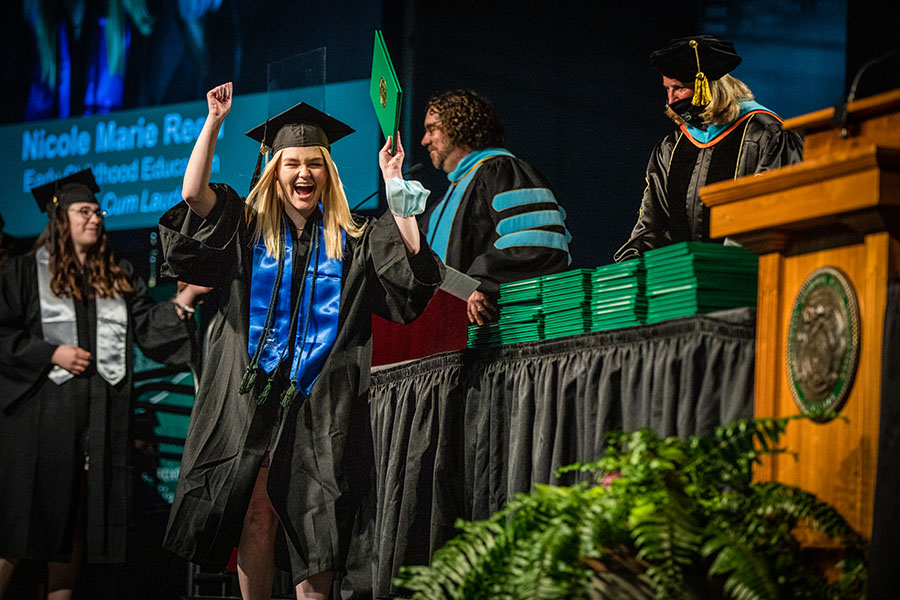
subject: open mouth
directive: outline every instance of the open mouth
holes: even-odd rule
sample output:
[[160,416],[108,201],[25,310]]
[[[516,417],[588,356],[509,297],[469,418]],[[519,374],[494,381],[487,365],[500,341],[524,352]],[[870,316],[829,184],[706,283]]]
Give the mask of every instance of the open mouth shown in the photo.
[[306,198],[311,196],[315,190],[315,186],[311,184],[298,183],[293,186],[294,191],[302,198]]

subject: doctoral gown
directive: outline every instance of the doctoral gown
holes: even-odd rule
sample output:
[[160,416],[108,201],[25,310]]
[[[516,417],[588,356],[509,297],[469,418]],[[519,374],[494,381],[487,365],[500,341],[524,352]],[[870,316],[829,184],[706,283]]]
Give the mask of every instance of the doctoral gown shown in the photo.
[[480,281],[479,291],[496,296],[500,284],[562,271],[572,262],[569,250],[570,235],[565,224],[565,213],[544,179],[533,167],[502,148],[487,148],[468,154],[448,176],[450,186],[441,201],[428,208],[420,219],[430,245],[445,264]]
[[[134,290],[125,297],[128,310],[125,378],[112,386],[93,368],[58,385],[48,378],[52,355],[58,345],[46,342],[43,338],[35,254],[29,254],[11,258],[0,277],[0,464],[0,556],[66,562],[70,560],[75,509],[83,476],[87,478],[87,561],[109,563],[125,561],[131,478],[129,467],[133,349],[135,341],[148,357],[175,367],[187,367],[191,358],[191,333],[170,302],[155,304],[128,262],[120,263]],[[74,299],[79,346],[96,355],[96,301]],[[84,471],[84,449],[86,445],[89,458],[89,471]]]
[[646,173],[646,183],[638,218],[629,240],[614,254],[615,261],[621,261],[638,257],[646,251],[683,241],[710,241],[707,209],[698,196],[700,188],[711,183],[759,173],[798,162],[802,159],[802,139],[796,132],[783,130],[781,121],[774,113],[755,103],[744,103],[746,112],[735,123],[704,131],[684,125],[661,140],[651,154]]
[[[237,544],[251,492],[265,454],[269,455],[268,495],[280,519],[294,583],[322,571],[344,572],[352,526],[361,500],[367,492],[374,463],[368,408],[372,313],[406,323],[422,312],[441,281],[438,260],[424,242],[418,254],[409,258],[392,215],[369,221],[360,239],[346,235],[337,334],[332,348],[307,398],[299,394],[287,408],[283,408],[276,393],[259,405],[255,399],[267,377],[260,375],[249,394],[238,393],[242,378],[249,361],[248,336],[253,247],[252,225],[245,223],[242,201],[228,185],[211,184],[217,203],[205,220],[197,216],[183,203],[168,211],[160,221],[161,241],[168,269],[180,280],[220,289],[221,299],[209,333],[209,350],[191,417],[177,488],[164,543],[170,550],[209,569],[224,569],[233,547]],[[293,248],[302,257],[309,249],[312,217]],[[294,280],[301,263],[294,259]]]

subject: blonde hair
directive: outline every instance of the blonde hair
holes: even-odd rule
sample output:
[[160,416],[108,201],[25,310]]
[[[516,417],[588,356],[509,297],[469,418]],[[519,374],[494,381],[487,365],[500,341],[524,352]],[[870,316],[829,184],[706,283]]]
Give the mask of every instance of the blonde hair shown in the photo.
[[725,125],[730,123],[737,119],[740,113],[740,102],[754,100],[754,95],[746,84],[733,76],[726,74],[717,80],[710,82],[711,101],[701,115],[707,123]]
[[[245,219],[249,224],[255,216],[256,220],[254,243],[258,243],[259,239],[263,239],[269,256],[278,256],[278,242],[281,230],[283,206],[288,202],[277,176],[283,154],[283,149],[275,153],[266,165],[258,182],[248,195],[245,206]],[[328,258],[343,260],[342,231],[355,238],[360,237],[365,229],[365,223],[357,223],[351,214],[345,192],[336,166],[327,148],[317,146],[323,157],[328,173],[328,179],[321,197],[324,216],[325,240],[326,251]]]
[[[754,100],[754,94],[745,83],[733,76],[726,74],[720,78],[710,82],[711,101],[700,115],[704,122],[711,125],[728,125],[737,119],[740,113],[740,101]],[[666,114],[680,126],[686,122],[667,106]]]

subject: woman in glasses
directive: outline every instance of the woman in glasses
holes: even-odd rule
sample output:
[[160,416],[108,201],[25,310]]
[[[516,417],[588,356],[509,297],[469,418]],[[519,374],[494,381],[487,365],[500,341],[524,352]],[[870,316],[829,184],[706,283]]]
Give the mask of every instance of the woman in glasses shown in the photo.
[[33,189],[40,210],[48,212],[49,224],[36,242],[34,252],[11,259],[0,277],[0,466],[0,594],[2,598],[20,558],[48,562],[48,599],[59,600],[71,598],[83,562],[114,563],[125,561],[129,478],[129,432],[134,342],[152,359],[174,366],[187,366],[191,356],[191,332],[185,320],[200,290],[188,286],[171,302],[154,304],[127,262],[114,259],[104,228],[104,215],[94,195],[99,189],[89,169]]

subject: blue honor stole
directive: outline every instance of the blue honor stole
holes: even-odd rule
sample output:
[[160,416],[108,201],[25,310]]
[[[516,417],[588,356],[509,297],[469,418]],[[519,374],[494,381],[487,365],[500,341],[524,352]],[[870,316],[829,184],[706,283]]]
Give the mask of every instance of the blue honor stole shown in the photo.
[[[254,246],[250,297],[248,349],[251,360],[240,391],[245,394],[251,389],[258,368],[269,376],[267,384],[257,397],[259,405],[266,401],[279,365],[290,360],[290,384],[281,401],[283,406],[288,406],[298,393],[308,396],[328,357],[337,337],[342,283],[343,261],[328,257],[324,240],[324,223],[319,215],[313,226],[309,251],[305,253],[304,275],[296,301],[292,302],[291,286],[294,263],[293,241],[285,217],[279,241],[279,257],[268,255],[263,239]],[[346,241],[346,234],[342,230],[342,247]]]

